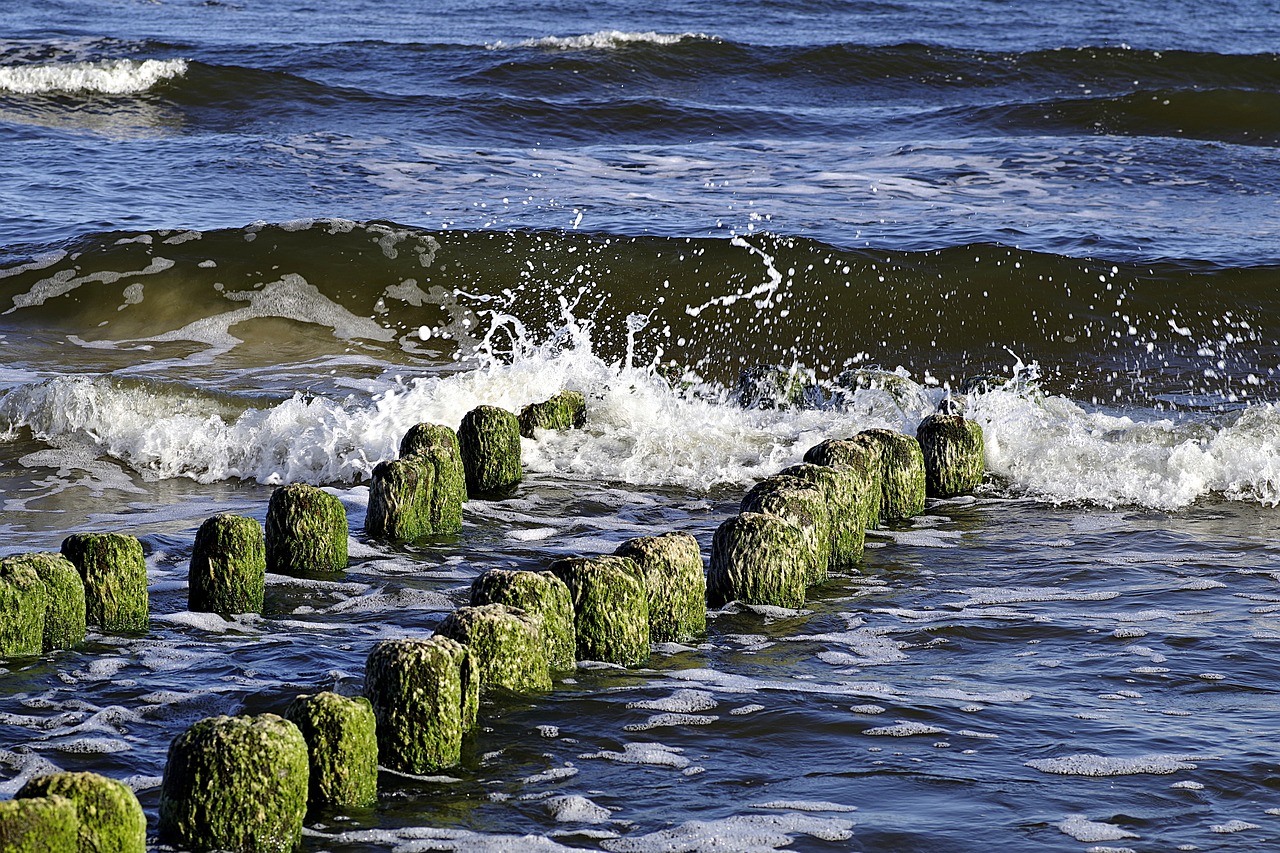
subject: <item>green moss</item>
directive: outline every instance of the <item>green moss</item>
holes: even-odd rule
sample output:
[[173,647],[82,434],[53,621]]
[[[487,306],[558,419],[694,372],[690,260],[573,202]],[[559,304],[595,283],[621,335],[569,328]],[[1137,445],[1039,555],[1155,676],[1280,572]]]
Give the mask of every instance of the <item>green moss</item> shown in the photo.
[[400,458],[415,456],[423,459],[433,469],[434,475],[429,504],[429,517],[433,532],[437,534],[450,534],[460,532],[462,525],[462,507],[468,497],[465,472],[457,434],[447,426],[423,423],[416,425],[407,432],[400,445]]
[[77,838],[79,823],[75,804],[65,797],[54,795],[46,797],[37,797],[0,801],[0,850],[4,853],[72,853],[77,850]]
[[779,476],[796,478],[812,485],[820,490],[825,499],[830,520],[829,569],[839,569],[854,565],[862,555],[864,547],[865,527],[864,495],[869,490],[866,477],[849,467],[841,468],[805,463],[779,471]]
[[922,513],[925,506],[926,479],[923,453],[920,444],[915,437],[884,429],[866,430],[859,434],[879,443],[882,455],[882,485],[880,515],[881,519],[890,521],[908,518]]
[[220,514],[203,522],[196,535],[190,563],[188,606],[191,611],[218,613],[224,615],[263,612],[266,562],[264,533],[262,527],[255,519],[231,514]]
[[537,614],[541,619],[548,663],[552,670],[572,670],[576,665],[576,633],[572,600],[567,585],[552,573],[494,569],[485,572],[472,583],[470,603],[474,606],[489,604],[504,604]]
[[783,475],[774,475],[759,482],[749,491],[740,504],[740,512],[769,514],[788,520],[800,528],[803,543],[802,558],[805,565],[805,581],[808,586],[826,582],[831,558],[831,517],[826,498],[819,488],[803,480]]
[[450,638],[464,644],[476,661],[482,689],[494,686],[516,691],[549,691],[552,685],[541,618],[536,614],[502,604],[486,604],[460,608],[449,615],[437,629],[437,635]]
[[203,719],[171,742],[160,795],[159,830],[162,842],[198,851],[224,850],[248,853],[287,853],[299,845],[308,794],[309,767],[306,741],[295,725],[275,714],[236,717],[220,716]]
[[49,601],[47,588],[34,569],[25,562],[7,559],[0,562],[0,657],[22,657],[39,655],[43,650],[45,622]]
[[363,807],[374,805],[377,800],[378,749],[375,717],[372,706],[366,697],[348,698],[329,691],[313,695],[301,695],[292,700],[284,716],[298,727],[308,745],[310,770],[309,795],[311,804]]
[[144,633],[148,630],[149,606],[145,560],[141,544],[135,537],[114,533],[101,534],[78,534],[68,537],[62,544],[62,552],[77,568],[84,582],[85,589],[87,622],[109,633]]
[[547,401],[531,404],[522,409],[518,417],[521,435],[532,440],[537,429],[550,430],[565,430],[583,427],[586,421],[585,398],[579,391],[562,391]]
[[458,432],[460,448],[465,471],[467,490],[470,495],[489,496],[504,496],[510,494],[522,480],[522,474],[519,420],[513,413],[494,406],[480,406],[465,415]]
[[451,639],[436,636],[429,639],[407,639],[383,641],[377,644],[367,659],[364,692],[371,703],[376,717],[380,760],[388,767],[408,773],[425,773],[456,765],[460,759],[463,733],[474,726],[478,710],[480,677],[475,661],[465,646]]
[[64,797],[74,803],[78,818],[78,847],[78,853],[145,853],[147,821],[142,808],[132,789],[123,782],[89,772],[60,772],[34,778],[27,782],[16,795],[18,800],[56,796]]
[[45,585],[46,605],[42,635],[42,650],[47,652],[55,649],[72,648],[84,641],[86,633],[86,605],[84,584],[75,566],[60,554],[44,553],[32,553],[5,558],[4,562],[28,565]]
[[949,497],[970,492],[982,482],[984,471],[984,441],[981,427],[975,422],[956,415],[934,415],[923,419],[917,430],[917,437],[922,450],[926,475],[926,490],[930,497]]
[[421,457],[411,456],[406,458],[381,462],[373,469],[365,527],[366,534],[372,538],[400,542],[412,542],[434,532],[430,517],[430,497],[434,490],[434,468],[425,463]]
[[344,571],[348,563],[348,525],[342,504],[336,497],[314,486],[297,483],[278,488],[273,493],[269,503],[265,527],[266,565],[269,572],[290,575]]
[[856,436],[849,439],[829,439],[809,448],[804,457],[805,463],[829,467],[849,473],[856,496],[863,531],[877,527],[880,520],[883,476],[882,451],[878,442],[865,436]]
[[706,627],[706,580],[700,551],[696,538],[686,533],[671,532],[663,535],[632,538],[622,543],[615,551],[615,555],[632,559],[638,566],[644,579],[648,597],[650,640],[656,642],[686,641],[704,635]]
[[708,599],[713,607],[735,600],[751,604],[798,608],[804,604],[806,580],[805,544],[801,530],[794,523],[776,516],[749,512],[732,517],[721,524],[714,535],[708,581]]
[[600,556],[589,558],[570,558],[558,560],[549,567],[569,588],[574,608],[578,658],[630,666],[644,663],[650,656],[648,592],[639,568],[632,559],[616,556]]

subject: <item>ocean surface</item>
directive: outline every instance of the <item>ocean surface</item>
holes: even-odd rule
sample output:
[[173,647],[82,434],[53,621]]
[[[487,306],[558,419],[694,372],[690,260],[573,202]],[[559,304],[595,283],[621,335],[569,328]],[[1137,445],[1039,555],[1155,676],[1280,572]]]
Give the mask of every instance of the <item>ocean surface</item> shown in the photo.
[[[57,548],[70,532],[118,530],[141,538],[147,555],[153,617],[145,637],[92,636],[83,649],[0,663],[0,798],[53,766],[128,779],[154,823],[169,741],[209,714],[280,712],[298,692],[360,692],[366,654],[379,639],[428,635],[489,567],[541,568],[562,555],[607,553],[631,536],[683,529],[704,545],[753,482],[799,460],[813,443],[876,426],[909,432],[968,377],[989,376],[967,403],[985,432],[987,481],[976,495],[931,504],[922,517],[870,533],[863,565],[812,590],[803,610],[729,606],[696,643],[658,646],[646,668],[582,667],[546,695],[493,697],[459,767],[429,779],[384,773],[378,807],[310,814],[305,851],[1079,851],[1266,850],[1280,845],[1280,11],[1277,0],[1146,3],[813,0],[379,3],[372,0],[10,0],[0,35],[0,555]],[[369,474],[415,422],[457,423],[480,403],[518,409],[570,387],[587,395],[587,428],[523,441],[526,482],[510,500],[468,502],[460,536],[396,548],[363,537]],[[263,518],[272,488],[288,481],[321,484],[347,506],[353,563],[339,582],[269,576],[266,614],[228,619],[186,611],[187,566],[196,527],[219,511]],[[782,367],[812,386],[802,408],[739,399],[737,377],[755,364]],[[894,372],[896,394],[849,379]]]

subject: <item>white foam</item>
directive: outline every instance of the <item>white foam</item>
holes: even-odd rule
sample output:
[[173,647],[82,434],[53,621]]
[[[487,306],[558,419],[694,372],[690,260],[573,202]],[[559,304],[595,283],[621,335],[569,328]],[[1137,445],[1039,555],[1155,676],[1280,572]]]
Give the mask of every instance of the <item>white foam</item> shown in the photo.
[[629,743],[624,745],[623,752],[603,751],[596,753],[579,755],[583,759],[603,759],[625,764],[635,764],[682,769],[689,766],[690,761],[681,755],[683,749],[675,748],[656,743]]
[[0,91],[23,95],[65,93],[134,94],[147,91],[160,83],[183,77],[189,68],[185,59],[157,60],[142,60],[120,59],[91,62],[78,62],[43,65],[25,65],[0,67]]
[[852,837],[853,821],[840,818],[821,818],[803,814],[778,815],[746,815],[711,821],[689,821],[673,828],[604,842],[602,846],[615,853],[769,853],[789,847],[801,834],[830,842],[846,841]]
[[607,822],[611,817],[610,810],[597,804],[585,797],[578,795],[562,795],[548,798],[543,804],[548,813],[558,822],[570,822],[596,824]]
[[603,30],[593,33],[567,37],[553,36],[524,40],[512,45],[500,41],[491,45],[492,50],[514,47],[562,50],[597,50],[612,49],[637,44],[672,45],[687,40],[708,40],[709,36],[697,33],[664,34],[653,31],[641,32],[627,32],[615,30]]
[[1145,774],[1169,774],[1183,770],[1193,770],[1198,766],[1188,761],[1192,756],[1183,756],[1160,754],[1147,755],[1128,758],[1081,754],[1057,758],[1026,761],[1024,765],[1050,774],[1098,777]]
[[1061,831],[1078,841],[1087,842],[1111,841],[1140,838],[1140,836],[1109,823],[1092,821],[1083,815],[1076,814],[1067,816],[1058,826]]
[[626,707],[630,708],[677,713],[693,713],[712,709],[717,707],[718,703],[713,694],[706,691],[687,689],[680,689],[670,696],[660,699],[641,700],[627,703]]
[[544,782],[559,781],[574,777],[581,771],[577,768],[569,764],[567,766],[551,768],[541,773],[531,775],[523,779],[524,784],[539,784]]
[[666,713],[650,716],[645,722],[625,725],[624,730],[630,732],[646,731],[656,728],[682,726],[704,726],[712,724],[718,720],[719,716],[681,713]]
[[815,812],[850,812],[857,811],[857,807],[826,801],[784,800],[778,800],[755,804],[751,807],[761,809]]
[[948,733],[946,729],[916,722],[898,720],[895,725],[876,727],[863,730],[862,734],[872,736],[909,737],[912,736]]
[[1234,819],[1225,823],[1212,825],[1210,828],[1212,832],[1222,834],[1229,834],[1248,830],[1262,828],[1257,824],[1249,823],[1242,820]]

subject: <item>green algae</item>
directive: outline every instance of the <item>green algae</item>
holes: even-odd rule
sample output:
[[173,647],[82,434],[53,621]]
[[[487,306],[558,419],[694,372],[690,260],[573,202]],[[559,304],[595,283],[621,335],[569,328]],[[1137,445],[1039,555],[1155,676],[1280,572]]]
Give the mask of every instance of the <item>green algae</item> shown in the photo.
[[109,633],[146,633],[149,621],[149,603],[145,560],[141,543],[135,537],[117,533],[97,534],[74,534],[63,541],[61,551],[77,568],[84,582],[87,622]]
[[579,428],[585,425],[586,420],[585,397],[579,392],[566,390],[541,403],[528,404],[519,412],[518,419],[521,436],[532,439],[535,437],[535,430],[565,430]]
[[518,692],[549,691],[552,685],[542,621],[537,614],[503,604],[460,607],[444,619],[435,634],[461,642],[476,661],[482,688],[499,687]]
[[459,440],[455,431],[444,425],[421,423],[411,428],[402,439],[399,450],[400,458],[418,457],[431,467],[434,473],[429,499],[429,518],[432,531],[438,535],[458,533],[462,526],[462,507],[468,498],[465,468],[462,459]]
[[60,772],[37,777],[26,782],[16,795],[17,800],[55,796],[65,797],[74,804],[78,819],[78,844],[74,849],[81,853],[145,853],[147,821],[141,805],[132,789],[123,782],[93,773],[83,772]]
[[829,439],[809,448],[804,457],[804,463],[825,466],[849,473],[856,493],[860,524],[863,533],[878,526],[881,512],[883,472],[882,451],[879,442],[865,436],[855,436],[849,439]]
[[271,496],[266,517],[265,538],[267,571],[280,574],[333,573],[344,571],[348,563],[348,527],[344,508],[337,498],[319,488],[305,484],[297,483],[277,488]]
[[774,515],[792,522],[800,529],[804,543],[805,581],[807,585],[816,585],[826,581],[831,560],[832,536],[831,512],[825,495],[820,488],[804,480],[786,475],[773,475],[757,483],[744,497],[740,504],[740,512],[760,513]]
[[856,564],[863,554],[865,537],[865,521],[864,498],[868,490],[866,478],[850,467],[840,468],[803,462],[779,471],[779,476],[796,478],[814,486],[821,491],[826,501],[830,522],[830,550],[829,569],[836,570],[847,568]]
[[[46,603],[42,634],[42,650],[47,652],[55,649],[72,648],[84,641],[86,634],[86,604],[84,584],[75,565],[59,554],[47,553],[31,553],[6,557],[2,562],[29,566],[45,586]],[[17,624],[23,624],[20,616]]]
[[309,800],[312,805],[362,807],[373,806],[377,802],[378,759],[376,720],[371,703],[365,697],[349,698],[329,691],[317,694],[297,696],[288,706],[284,717],[297,726],[307,744],[309,756]]
[[0,850],[4,853],[74,853],[78,848],[79,820],[75,803],[61,795],[44,796],[0,801]]
[[217,716],[198,721],[170,744],[160,795],[158,828],[163,842],[197,851],[229,850],[238,853],[288,853],[300,844],[309,786],[309,763],[307,745],[297,726],[275,714],[253,716]]
[[416,456],[378,463],[372,473],[365,527],[368,537],[396,542],[413,542],[434,532],[430,516],[430,501],[434,488],[435,469]]
[[495,406],[480,406],[465,414],[458,432],[459,444],[465,471],[467,491],[469,495],[499,497],[509,495],[521,482],[523,474],[521,462],[520,427],[517,415]]
[[226,616],[243,613],[261,613],[264,605],[266,560],[264,531],[256,519],[232,514],[219,514],[203,522],[196,535],[189,567],[188,608],[193,611],[218,613]]
[[599,556],[588,558],[567,558],[556,561],[548,568],[569,587],[574,607],[578,659],[600,661],[628,666],[641,664],[648,660],[650,651],[648,592],[639,567],[632,559],[616,556]]
[[932,415],[921,422],[917,430],[917,437],[922,450],[926,475],[926,491],[929,496],[943,498],[968,493],[981,484],[984,473],[984,439],[980,425],[959,415]]
[[480,675],[475,661],[464,645],[445,637],[436,636],[429,639],[404,639],[381,641],[370,653],[366,666],[364,693],[371,703],[377,722],[377,734],[380,759],[384,765],[401,772],[425,773],[456,765],[460,761],[463,733],[474,726],[478,712]]
[[748,512],[730,518],[719,526],[714,534],[708,581],[708,602],[715,607],[735,600],[750,604],[797,608],[804,604],[807,566],[804,556],[806,546],[801,529],[790,521],[771,515]]
[[651,642],[683,642],[704,635],[706,628],[706,580],[700,550],[696,539],[691,534],[672,532],[657,536],[636,537],[625,541],[615,550],[614,555],[632,559],[639,568],[644,580],[648,598],[650,637]]
[[920,444],[915,437],[885,429],[866,430],[859,434],[879,443],[882,454],[882,485],[880,515],[883,520],[892,521],[905,519],[922,513],[925,507],[926,489],[926,477],[923,453]]
[[25,657],[38,655],[43,651],[46,615],[49,603],[48,589],[33,567],[23,561],[3,560],[0,564],[0,657]]
[[566,584],[552,573],[496,569],[482,573],[472,584],[470,602],[474,606],[489,604],[503,604],[534,613],[541,617],[548,664],[552,670],[571,670],[575,668],[576,654],[576,634],[573,605],[570,592]]

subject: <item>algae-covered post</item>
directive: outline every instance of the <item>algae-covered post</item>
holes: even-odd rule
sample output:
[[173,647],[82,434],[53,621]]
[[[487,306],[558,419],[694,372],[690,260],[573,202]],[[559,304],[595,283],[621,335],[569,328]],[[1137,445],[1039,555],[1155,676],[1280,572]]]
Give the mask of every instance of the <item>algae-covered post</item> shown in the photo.
[[74,534],[63,541],[61,551],[76,567],[85,583],[86,621],[110,633],[144,633],[148,630],[149,608],[145,558],[141,544],[135,537],[118,533],[97,534]]
[[925,507],[926,481],[923,453],[919,443],[915,437],[885,429],[865,430],[859,434],[879,443],[882,455],[882,485],[880,518],[887,521],[902,520],[922,513]]
[[266,561],[264,531],[256,519],[230,514],[221,514],[205,520],[197,531],[189,567],[188,607],[191,611],[220,613],[224,616],[243,613],[261,613],[264,605]]
[[759,482],[749,490],[740,505],[740,512],[773,515],[791,522],[801,531],[803,543],[802,558],[805,564],[805,585],[815,585],[826,581],[831,557],[832,522],[826,497],[819,488],[803,480],[787,476],[774,475]]
[[25,657],[39,655],[43,649],[46,614],[49,598],[46,586],[32,567],[23,561],[3,560],[0,564],[0,657]]
[[197,722],[171,743],[162,783],[159,807],[159,831],[162,842],[197,851],[223,850],[238,853],[290,853],[300,842],[308,795],[309,769],[307,745],[296,725],[272,713],[255,716],[216,716]]
[[477,577],[471,587],[470,603],[474,606],[489,604],[503,604],[521,609],[541,617],[548,664],[552,670],[573,670],[576,660],[576,634],[573,605],[568,587],[562,580],[550,572],[536,572],[499,569],[491,569]]
[[437,535],[458,533],[462,526],[462,508],[468,497],[465,468],[462,459],[458,436],[451,428],[439,424],[421,423],[411,428],[402,439],[399,449],[400,458],[417,457],[432,469],[433,474],[429,500],[428,516],[433,533]]
[[825,498],[830,520],[830,553],[829,568],[838,569],[854,565],[863,554],[865,535],[865,496],[869,488],[867,478],[852,468],[839,468],[808,463],[791,466],[779,472],[779,476],[801,480],[819,489]]
[[456,765],[460,759],[463,734],[474,725],[478,709],[479,673],[474,659],[463,645],[445,637],[436,636],[429,639],[404,639],[381,641],[371,651],[366,664],[364,691],[375,712],[380,760],[386,766],[402,772],[425,773]]
[[579,392],[566,390],[543,402],[529,404],[520,411],[518,418],[521,436],[531,439],[535,437],[535,429],[553,430],[564,430],[580,428],[586,423],[585,397]]
[[632,559],[638,566],[644,579],[648,597],[650,639],[654,642],[686,641],[702,635],[706,628],[706,580],[700,550],[696,539],[691,534],[672,532],[657,536],[636,537],[625,541],[614,551],[615,555]]
[[368,537],[396,542],[411,542],[434,532],[430,517],[430,502],[434,487],[435,470],[417,456],[381,462],[372,471],[365,530]]
[[329,691],[317,694],[297,696],[288,706],[284,717],[297,726],[307,744],[309,755],[309,802],[314,805],[361,807],[373,805],[377,799],[377,775],[378,753],[375,715],[368,699],[362,697],[350,698]]
[[348,525],[342,504],[336,497],[316,487],[305,484],[295,483],[275,489],[269,502],[265,527],[266,565],[269,572],[290,575],[312,572],[331,573],[344,571],[348,563]]
[[482,688],[494,686],[516,691],[546,691],[551,689],[552,683],[541,616],[501,603],[458,608],[446,618],[437,629],[437,635],[450,638],[466,646],[476,661]]
[[790,521],[776,516],[749,512],[732,517],[721,524],[714,535],[708,578],[708,602],[715,607],[734,600],[752,604],[797,608],[804,604],[808,565],[803,555],[806,545],[801,529]]
[[630,666],[644,663],[650,656],[648,592],[639,568],[631,558],[615,556],[599,556],[588,558],[568,558],[555,561],[549,568],[569,587],[574,607],[578,658]]
[[984,439],[980,425],[959,415],[935,414],[923,419],[917,429],[917,438],[921,446],[926,474],[926,488],[928,496],[943,498],[968,493],[981,484],[984,472]]
[[[74,804],[78,817],[78,846],[66,848],[50,847],[37,849],[60,850],[78,850],[87,853],[145,853],[147,821],[142,807],[132,789],[123,782],[90,772],[57,772],[36,777],[26,782],[16,795],[18,801],[35,798],[64,797]],[[0,845],[0,849],[11,851],[11,847]]]
[[[75,566],[60,554],[44,553],[31,553],[4,558],[0,565],[15,566],[24,565],[33,570],[44,586],[46,604],[44,614],[42,637],[42,650],[46,652],[56,649],[71,648],[81,643],[86,635],[86,601],[84,584]],[[14,614],[11,627],[21,633],[30,623],[19,614]],[[8,618],[8,609],[0,602],[0,622]],[[0,568],[0,584],[9,572]],[[0,638],[0,655],[7,643]],[[0,599],[5,599],[5,593],[0,590]]]
[[71,853],[80,849],[78,845],[79,820],[76,805],[67,797],[52,795],[45,797],[35,797],[0,801],[0,851],[7,853]]
[[520,428],[517,416],[507,410],[493,406],[480,406],[465,414],[458,432],[459,442],[466,475],[467,492],[474,496],[504,496],[512,492],[522,480]]
[[880,523],[883,475],[882,451],[879,442],[866,436],[856,436],[849,439],[828,439],[810,448],[804,455],[804,463],[829,467],[849,474],[857,495],[860,525],[862,530],[858,540],[864,540],[866,530],[874,529]]

